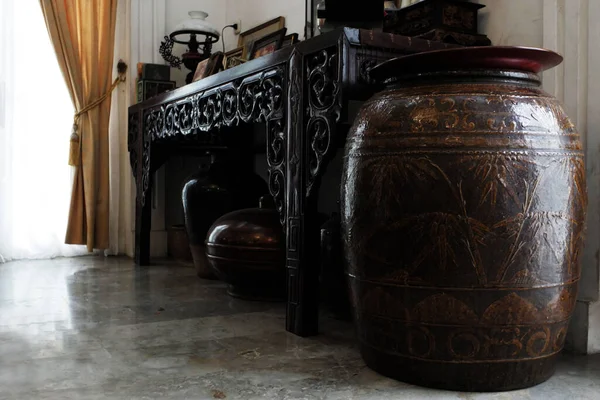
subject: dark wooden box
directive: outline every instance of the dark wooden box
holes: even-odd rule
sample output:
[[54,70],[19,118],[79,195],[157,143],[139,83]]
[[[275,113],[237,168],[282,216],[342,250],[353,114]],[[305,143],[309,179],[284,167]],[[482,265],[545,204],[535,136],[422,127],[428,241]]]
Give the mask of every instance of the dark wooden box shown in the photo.
[[170,75],[171,71],[171,67],[169,65],[146,63],[138,63],[138,79],[143,80],[166,81],[170,81],[171,79]]
[[138,80],[137,87],[137,103],[144,101],[157,95],[176,88],[176,83],[173,81],[166,81],[144,80]]
[[385,26],[386,31],[411,36],[416,36],[430,31],[434,29],[442,29],[471,34],[478,34],[477,14],[479,9],[485,7],[485,5],[465,1],[453,0],[426,0],[398,10],[389,11],[386,19]]
[[485,5],[458,0],[426,0],[398,10],[387,10],[384,22],[384,31],[390,33],[461,45],[466,46],[486,46],[492,44],[487,36],[478,33],[478,10],[486,6]]
[[384,15],[384,0],[365,0],[353,2],[349,2],[346,0],[325,0],[325,6],[326,8],[324,13],[320,13],[319,17],[324,17],[330,22],[371,22],[382,22]]

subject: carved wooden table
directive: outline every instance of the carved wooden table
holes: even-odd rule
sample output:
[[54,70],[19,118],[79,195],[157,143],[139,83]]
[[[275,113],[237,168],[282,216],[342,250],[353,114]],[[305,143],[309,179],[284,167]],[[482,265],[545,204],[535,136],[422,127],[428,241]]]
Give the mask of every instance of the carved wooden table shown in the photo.
[[441,43],[365,30],[345,28],[324,34],[135,105],[129,108],[128,146],[132,169],[136,182],[135,262],[139,265],[149,265],[151,210],[149,196],[153,174],[169,156],[191,145],[211,146],[222,128],[245,123],[266,122],[268,178],[269,189],[275,200],[287,238],[287,282],[288,286],[286,328],[297,335],[308,336],[318,333],[319,226],[317,218],[317,197],[322,170],[337,150],[337,143],[344,140],[345,130],[341,129],[350,123],[348,109],[351,101],[364,101],[377,90],[368,77],[367,70],[380,62],[400,55],[451,47]]

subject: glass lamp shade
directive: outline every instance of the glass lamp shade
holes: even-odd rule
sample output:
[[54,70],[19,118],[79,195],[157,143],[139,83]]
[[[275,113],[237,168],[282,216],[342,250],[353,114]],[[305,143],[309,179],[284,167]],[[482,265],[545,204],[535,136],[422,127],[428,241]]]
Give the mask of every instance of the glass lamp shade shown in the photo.
[[188,12],[189,18],[178,24],[170,35],[170,37],[174,42],[182,44],[188,44],[191,40],[190,35],[193,34],[206,36],[207,41],[214,43],[218,41],[220,37],[218,30],[209,22],[205,20],[208,16],[208,13],[201,11],[192,11]]

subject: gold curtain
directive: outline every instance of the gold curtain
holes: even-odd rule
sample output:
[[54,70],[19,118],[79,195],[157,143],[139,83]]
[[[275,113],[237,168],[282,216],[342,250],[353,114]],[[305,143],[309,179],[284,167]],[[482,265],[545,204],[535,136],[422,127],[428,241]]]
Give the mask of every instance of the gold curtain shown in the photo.
[[[99,99],[111,89],[112,79],[117,0],[40,0],[47,27],[63,74],[69,90],[76,112],[84,110]],[[69,163],[75,167],[75,175],[72,192],[69,218],[65,242],[69,244],[86,244],[89,251],[109,248],[109,155],[108,134],[110,111],[110,95],[106,100],[75,118],[74,132],[71,136]]]

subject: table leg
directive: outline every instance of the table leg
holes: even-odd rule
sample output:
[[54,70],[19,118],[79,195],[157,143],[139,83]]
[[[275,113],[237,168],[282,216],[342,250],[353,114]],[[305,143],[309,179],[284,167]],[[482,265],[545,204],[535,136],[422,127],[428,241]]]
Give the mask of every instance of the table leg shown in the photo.
[[306,143],[302,139],[304,135],[304,129],[297,129],[290,137],[290,161],[288,165],[287,200],[287,249],[286,256],[288,297],[287,302],[286,325],[287,330],[300,336],[309,336],[318,334],[319,265],[318,261],[319,247],[319,239],[318,224],[316,220],[317,211],[316,200],[306,197],[306,186],[303,179],[306,168],[306,162],[298,155],[304,153]]
[[141,181],[138,185],[136,204],[135,238],[135,264],[142,266],[146,266],[150,264],[150,243],[151,221],[152,202],[149,195],[152,189],[151,184],[152,179],[150,179],[146,193],[146,200],[142,203],[142,198]]
[[300,214],[288,219],[289,223],[287,228],[288,244],[287,250],[288,296],[286,326],[287,330],[300,336],[309,336],[318,334],[319,269],[318,257],[319,253],[319,227],[316,206],[314,201],[305,201],[298,209]]
[[152,189],[151,150],[152,145],[151,134],[144,129],[141,121],[141,117],[139,114],[137,118],[138,122],[134,124],[130,123],[130,134],[135,130],[135,138],[132,138],[132,150],[134,150],[132,156],[136,158],[133,164],[135,170],[136,184],[136,208],[135,231],[135,255],[134,260],[137,265],[145,266],[150,264],[150,243],[151,221],[152,204],[151,193]]
[[341,105],[341,78],[340,44],[305,56],[297,51],[291,55],[288,72],[287,137],[286,200],[288,295],[286,330],[302,336],[318,334],[319,266],[319,227],[317,202],[321,176],[326,165],[335,151],[335,136],[336,124],[340,121]]
[[309,167],[307,158],[303,156],[308,152],[308,144],[305,138],[306,123],[304,109],[305,100],[303,94],[305,87],[303,76],[303,55],[296,51],[291,55],[288,72],[286,115],[287,120],[286,131],[285,198],[284,212],[283,214],[287,237],[286,250],[287,284],[287,297],[286,330],[303,337],[318,334],[318,323],[319,265],[318,261],[319,247],[319,240],[316,202],[307,196],[306,172]]

